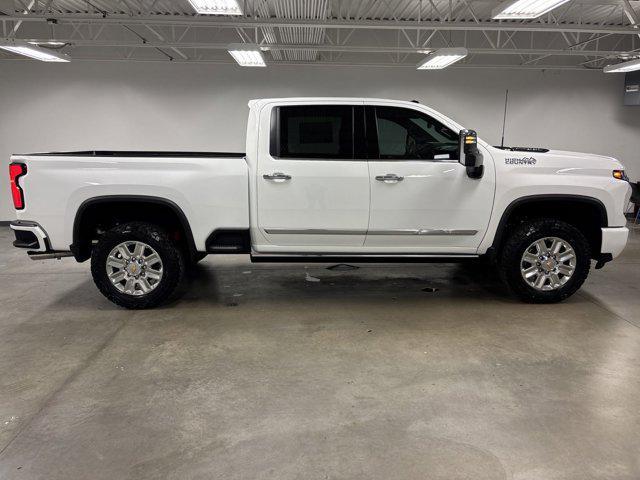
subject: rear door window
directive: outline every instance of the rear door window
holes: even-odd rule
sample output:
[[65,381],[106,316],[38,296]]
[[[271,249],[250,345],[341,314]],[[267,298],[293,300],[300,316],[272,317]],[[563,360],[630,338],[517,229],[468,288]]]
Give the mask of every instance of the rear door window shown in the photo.
[[272,132],[271,151],[272,156],[280,158],[315,159],[354,159],[354,107],[350,105],[306,105],[304,106],[288,106],[276,107],[273,112],[272,126],[277,132]]

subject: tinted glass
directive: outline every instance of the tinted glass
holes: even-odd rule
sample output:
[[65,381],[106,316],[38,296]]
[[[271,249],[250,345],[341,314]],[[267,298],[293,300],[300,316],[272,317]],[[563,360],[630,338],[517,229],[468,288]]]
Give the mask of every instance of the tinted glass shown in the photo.
[[285,158],[310,158],[349,159],[353,158],[353,106],[311,105],[309,106],[291,106],[279,107],[279,149],[278,156]]
[[407,159],[446,160],[458,158],[458,144],[459,138],[457,133],[430,117],[416,110],[392,107],[376,107],[376,117],[379,153],[379,159]]

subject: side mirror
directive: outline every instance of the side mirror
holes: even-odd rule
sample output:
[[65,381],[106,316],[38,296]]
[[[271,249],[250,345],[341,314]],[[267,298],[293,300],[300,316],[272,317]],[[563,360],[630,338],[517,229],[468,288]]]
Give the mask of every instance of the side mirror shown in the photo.
[[482,177],[483,173],[482,155],[478,149],[477,140],[477,133],[473,130],[462,129],[459,134],[459,139],[460,163],[466,167],[467,175],[471,178],[477,179]]

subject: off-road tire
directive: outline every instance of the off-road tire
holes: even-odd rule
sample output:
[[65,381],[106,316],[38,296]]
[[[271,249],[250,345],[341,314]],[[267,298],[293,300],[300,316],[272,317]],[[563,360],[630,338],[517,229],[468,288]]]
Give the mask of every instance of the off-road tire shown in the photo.
[[[516,228],[507,238],[498,259],[498,267],[502,279],[513,294],[521,300],[530,303],[554,303],[562,301],[574,294],[581,286],[587,277],[590,269],[591,248],[588,241],[582,232],[575,227],[563,221],[554,219],[538,219],[524,222]],[[569,243],[575,252],[576,260],[575,270],[567,282],[558,289],[546,291],[537,290],[526,282],[522,277],[521,268],[522,257],[526,249],[534,242],[545,237],[557,237]]]
[[[185,264],[183,252],[179,248],[160,227],[148,223],[138,222],[131,222],[117,226],[106,232],[93,248],[91,260],[91,271],[95,284],[105,297],[117,305],[130,309],[146,309],[155,307],[170,300],[182,282],[185,274]],[[148,293],[137,296],[129,295],[118,290],[112,283],[107,274],[106,263],[109,255],[113,248],[125,241],[139,241],[147,244],[157,252],[162,261],[163,270],[162,279],[154,289]]]

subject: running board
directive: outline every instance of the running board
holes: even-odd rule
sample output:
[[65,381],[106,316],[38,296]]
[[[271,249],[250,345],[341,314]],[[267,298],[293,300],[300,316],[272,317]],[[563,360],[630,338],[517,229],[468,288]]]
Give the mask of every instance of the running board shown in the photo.
[[69,251],[50,251],[48,252],[27,252],[29,257],[33,260],[40,260],[59,259],[67,257],[72,257],[75,255]]
[[250,257],[252,263],[358,263],[455,263],[478,259],[480,255],[470,254],[449,254],[427,255],[356,255],[352,254],[340,255],[304,255],[306,254],[297,255],[279,254],[281,255],[265,254],[252,254]]

